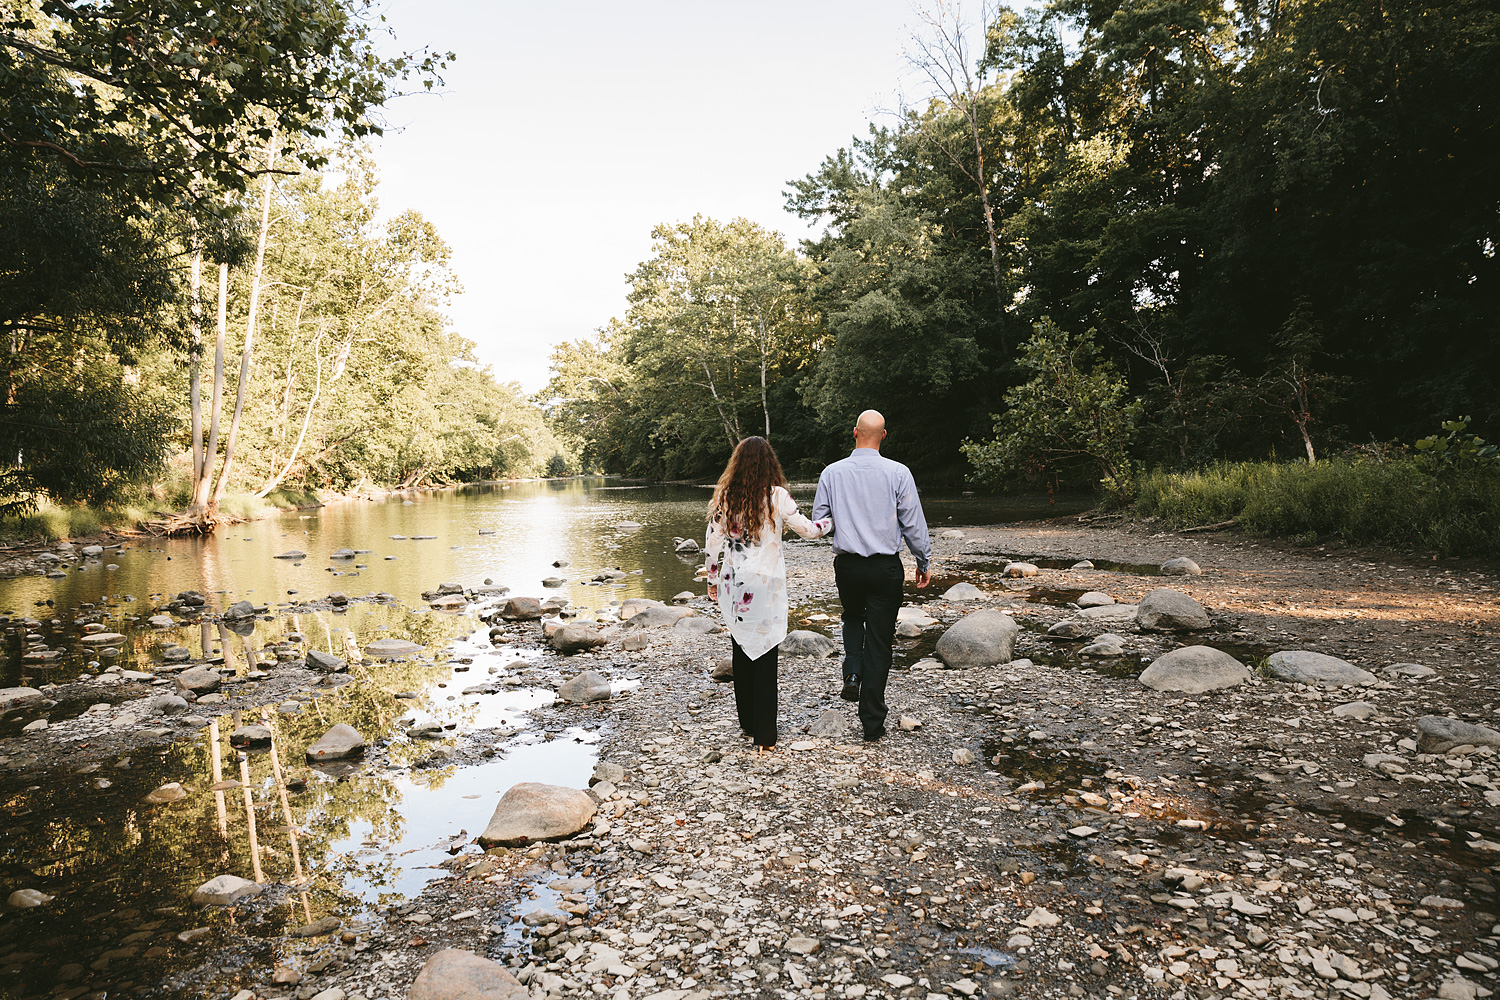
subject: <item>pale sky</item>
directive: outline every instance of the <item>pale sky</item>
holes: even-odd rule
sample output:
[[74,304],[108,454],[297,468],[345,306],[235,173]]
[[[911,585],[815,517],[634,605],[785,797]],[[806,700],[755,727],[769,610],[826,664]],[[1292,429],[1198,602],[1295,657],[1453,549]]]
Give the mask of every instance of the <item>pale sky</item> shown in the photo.
[[391,0],[385,11],[402,47],[456,51],[442,96],[407,96],[388,107],[389,133],[375,144],[385,214],[413,207],[431,220],[453,249],[455,270],[466,290],[450,310],[456,327],[500,377],[534,391],[545,385],[551,345],[588,335],[625,309],[626,274],[649,255],[652,226],[690,220],[695,212],[721,219],[743,216],[797,240],[809,233],[784,207],[785,182],[812,172],[881,111],[893,108],[905,68],[902,50],[915,19],[910,0],[766,0],[755,3],[471,0]]

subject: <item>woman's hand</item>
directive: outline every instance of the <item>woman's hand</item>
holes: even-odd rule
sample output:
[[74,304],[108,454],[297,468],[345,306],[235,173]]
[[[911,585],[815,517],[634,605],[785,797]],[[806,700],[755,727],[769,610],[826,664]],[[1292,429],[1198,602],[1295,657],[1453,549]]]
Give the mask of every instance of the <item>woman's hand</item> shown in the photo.
[[710,600],[716,602],[718,601],[718,586],[710,584],[707,589],[707,595]]

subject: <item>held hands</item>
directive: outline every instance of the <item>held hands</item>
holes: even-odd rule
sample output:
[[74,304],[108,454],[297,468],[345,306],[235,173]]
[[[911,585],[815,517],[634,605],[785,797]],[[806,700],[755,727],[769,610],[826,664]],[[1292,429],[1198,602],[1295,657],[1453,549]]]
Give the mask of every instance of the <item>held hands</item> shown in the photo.
[[707,590],[707,595],[710,600],[716,602],[718,601],[718,585],[709,584]]
[[925,589],[929,584],[931,579],[930,570],[915,570],[914,579],[915,586],[919,589]]

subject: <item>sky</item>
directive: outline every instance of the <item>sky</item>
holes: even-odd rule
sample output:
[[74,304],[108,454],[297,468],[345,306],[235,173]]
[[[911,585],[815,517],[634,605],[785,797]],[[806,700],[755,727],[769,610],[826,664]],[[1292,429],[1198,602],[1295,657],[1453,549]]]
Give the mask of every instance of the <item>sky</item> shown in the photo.
[[626,275],[650,255],[652,226],[704,215],[726,220],[740,215],[797,240],[812,233],[783,207],[786,181],[804,176],[895,104],[906,64],[902,52],[916,19],[910,0],[765,0],[756,3],[494,0],[391,0],[384,9],[400,48],[456,52],[440,94],[401,97],[386,108],[387,135],[374,142],[383,214],[415,209],[431,220],[453,250],[454,269],[465,290],[449,310],[457,331],[476,343],[478,356],[501,379],[535,392],[545,386],[552,345],[585,337],[625,311]]

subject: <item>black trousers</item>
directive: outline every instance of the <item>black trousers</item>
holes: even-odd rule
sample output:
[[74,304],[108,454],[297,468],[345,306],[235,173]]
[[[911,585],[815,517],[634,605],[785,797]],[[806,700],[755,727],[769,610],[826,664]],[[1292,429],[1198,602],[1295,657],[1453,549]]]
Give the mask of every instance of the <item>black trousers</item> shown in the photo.
[[732,649],[733,682],[738,716],[741,729],[752,736],[756,745],[767,747],[777,745],[778,683],[779,647],[774,647],[758,658],[752,660],[735,640],[731,639]]
[[904,571],[899,555],[860,556],[840,553],[835,558],[835,579],[842,606],[842,620],[845,655],[843,670],[845,680],[858,680],[861,687],[859,715],[866,734],[883,729],[887,713],[885,694],[892,658],[892,648],[897,616],[902,598]]

